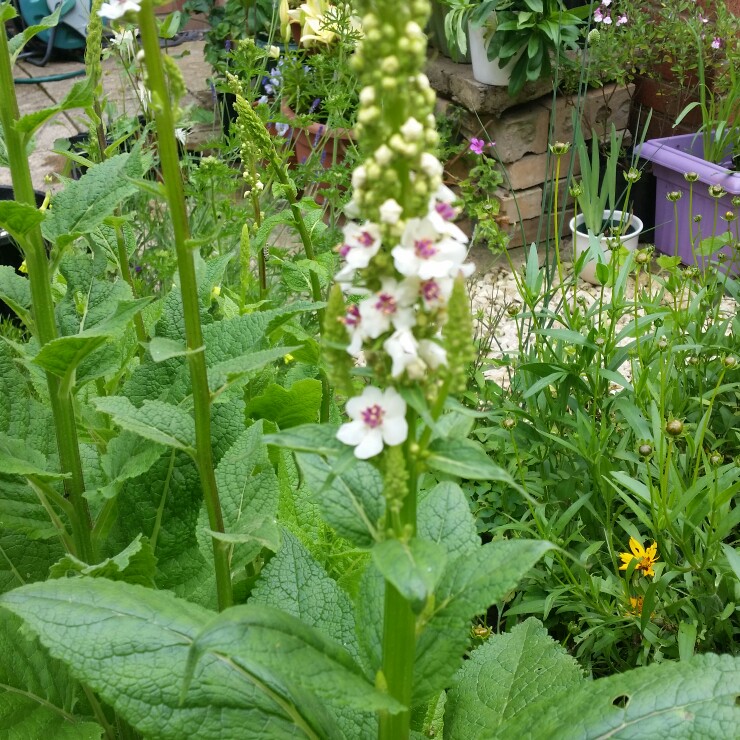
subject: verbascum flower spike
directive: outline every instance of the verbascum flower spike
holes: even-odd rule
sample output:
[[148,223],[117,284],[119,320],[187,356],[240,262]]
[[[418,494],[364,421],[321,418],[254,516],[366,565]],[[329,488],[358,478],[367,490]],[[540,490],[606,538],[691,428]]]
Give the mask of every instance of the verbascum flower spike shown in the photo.
[[467,384],[468,368],[475,358],[475,350],[473,340],[473,324],[468,293],[465,282],[462,276],[457,276],[447,305],[447,320],[442,330],[444,345],[447,355],[447,375],[450,393],[458,393],[464,391]]
[[350,374],[352,362],[351,358],[347,351],[347,346],[350,342],[349,336],[345,322],[347,307],[339,284],[335,284],[330,292],[324,319],[324,324],[321,336],[323,358],[327,368],[327,373],[330,381],[337,390],[347,395],[351,395],[353,389]]

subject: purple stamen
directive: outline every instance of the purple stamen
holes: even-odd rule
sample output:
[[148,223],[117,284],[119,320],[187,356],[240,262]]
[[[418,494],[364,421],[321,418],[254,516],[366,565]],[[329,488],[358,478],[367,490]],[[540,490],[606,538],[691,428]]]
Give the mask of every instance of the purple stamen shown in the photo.
[[422,295],[425,301],[432,302],[439,300],[441,296],[439,284],[434,280],[423,281],[421,288]]
[[385,414],[384,410],[379,404],[375,404],[362,411],[361,416],[364,423],[370,428],[374,429],[381,425]]
[[348,307],[346,315],[343,320],[343,323],[347,326],[351,327],[355,327],[359,325],[361,318],[359,309],[356,305],[352,305]]
[[374,239],[372,235],[367,231],[362,231],[357,238],[357,240],[362,246],[367,247],[371,247],[374,243]]
[[441,202],[435,205],[435,209],[438,214],[444,219],[450,221],[456,216],[456,211],[449,203]]
[[376,310],[386,315],[393,315],[397,310],[397,303],[394,297],[386,293],[382,293],[378,295],[378,300],[375,305]]
[[414,250],[417,257],[421,259],[428,259],[434,256],[438,251],[434,246],[434,242],[430,239],[422,239],[414,241]]
[[340,246],[338,250],[339,255],[344,259],[351,250],[351,246],[345,243],[341,245]]

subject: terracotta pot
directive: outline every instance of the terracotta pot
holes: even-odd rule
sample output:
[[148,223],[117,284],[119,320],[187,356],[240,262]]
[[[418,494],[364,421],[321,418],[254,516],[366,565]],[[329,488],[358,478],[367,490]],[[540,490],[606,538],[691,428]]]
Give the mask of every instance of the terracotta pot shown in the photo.
[[[312,156],[318,156],[324,169],[344,160],[347,151],[355,139],[353,131],[348,129],[327,129],[325,125],[314,122],[305,126],[297,123],[291,126],[291,137],[293,144],[295,162],[302,163]],[[292,122],[296,121],[297,115],[285,102],[281,102],[281,110],[284,116]]]

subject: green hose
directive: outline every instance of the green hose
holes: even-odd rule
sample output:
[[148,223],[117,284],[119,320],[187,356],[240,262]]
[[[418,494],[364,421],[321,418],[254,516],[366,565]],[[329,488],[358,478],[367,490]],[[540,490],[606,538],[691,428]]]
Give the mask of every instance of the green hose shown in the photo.
[[37,84],[64,80],[85,75],[85,69],[83,68],[76,71],[40,77],[20,78],[15,78],[14,81],[17,84]]

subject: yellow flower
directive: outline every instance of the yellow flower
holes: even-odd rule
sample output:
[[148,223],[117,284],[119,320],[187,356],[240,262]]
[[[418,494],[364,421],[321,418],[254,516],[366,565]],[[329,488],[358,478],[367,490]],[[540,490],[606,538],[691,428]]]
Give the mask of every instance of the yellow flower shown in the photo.
[[26,260],[23,260],[21,264],[18,269],[19,271],[20,272],[24,274],[28,274],[27,263],[26,265]]
[[628,610],[627,614],[632,614],[641,615],[643,607],[644,601],[642,595],[637,597],[630,597],[629,601],[630,601],[631,610]]
[[657,543],[654,541],[652,545],[645,549],[641,543],[631,537],[629,541],[629,546],[632,553],[620,553],[622,564],[618,570],[626,570],[633,559],[637,559],[639,561],[635,567],[635,570],[642,570],[645,576],[654,576],[653,564],[658,560],[657,551]]

